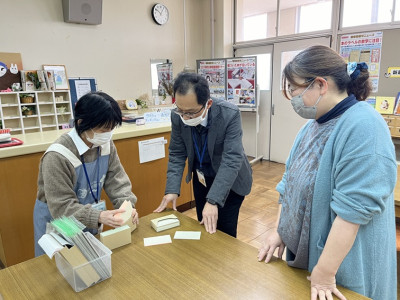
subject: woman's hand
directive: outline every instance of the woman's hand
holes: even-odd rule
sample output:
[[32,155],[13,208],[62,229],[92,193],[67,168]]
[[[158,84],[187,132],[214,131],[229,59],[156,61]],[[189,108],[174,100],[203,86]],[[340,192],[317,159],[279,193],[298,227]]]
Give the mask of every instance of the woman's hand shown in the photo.
[[122,225],[123,224],[123,220],[121,218],[115,217],[115,214],[122,213],[126,211],[123,209],[114,209],[116,210],[111,210],[101,211],[99,218],[99,223],[113,227],[118,227]]
[[314,268],[311,274],[312,275],[306,278],[311,281],[311,300],[317,300],[319,296],[320,300],[324,299],[331,300],[333,299],[333,294],[337,296],[340,300],[347,300],[337,288],[336,285],[335,275],[325,271],[317,264]]
[[259,262],[265,258],[265,262],[268,263],[271,259],[276,248],[279,248],[278,255],[278,256],[281,260],[285,247],[285,245],[279,235],[277,231],[277,228],[272,228],[269,232],[268,236],[266,238],[263,243],[263,246],[259,249],[258,258]]

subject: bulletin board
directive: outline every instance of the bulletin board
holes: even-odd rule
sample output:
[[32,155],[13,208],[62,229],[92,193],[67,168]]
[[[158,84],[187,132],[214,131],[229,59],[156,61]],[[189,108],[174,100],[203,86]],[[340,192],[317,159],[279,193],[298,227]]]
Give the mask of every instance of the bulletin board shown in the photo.
[[[373,92],[371,96],[397,96],[400,91],[400,77],[389,77],[385,76],[388,71],[391,67],[396,67],[400,66],[400,57],[398,53],[398,42],[400,38],[400,29],[393,29],[389,30],[382,30],[382,35],[381,56],[379,72],[379,79],[377,91]],[[341,37],[339,35],[339,40]]]
[[223,58],[201,60],[197,60],[197,72],[205,78],[206,78],[209,84],[211,97],[225,100],[236,105],[240,108],[257,108],[256,75],[257,56],[247,56],[245,57]]
[[97,91],[97,82],[95,78],[87,77],[79,77],[75,78],[69,78],[69,82],[71,99],[71,104],[74,115],[74,111],[75,105],[79,98],[88,92]]

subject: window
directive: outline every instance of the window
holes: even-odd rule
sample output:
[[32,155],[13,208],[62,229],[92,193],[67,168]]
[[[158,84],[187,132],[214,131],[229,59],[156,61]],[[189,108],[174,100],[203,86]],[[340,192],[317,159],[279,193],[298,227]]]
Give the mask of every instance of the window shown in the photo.
[[244,40],[252,40],[263,39],[267,37],[267,14],[262,14],[253,16],[243,18],[243,32]]
[[151,63],[151,78],[152,86],[152,90],[158,90],[158,84],[157,69],[156,65],[161,63]]
[[277,1],[255,0],[236,0],[236,42],[238,42],[275,37],[276,35],[276,21]]
[[[344,0],[343,13],[343,18],[342,27],[347,27],[365,25],[373,24],[378,23],[386,23],[392,21],[392,17],[391,13],[393,6],[393,0]],[[396,14],[399,15],[398,8],[396,6]],[[400,1],[396,0],[396,4]]]
[[[299,24],[298,28],[297,33],[311,32],[317,30],[323,30],[330,29],[331,27],[332,5],[332,1],[326,1],[324,2],[320,1],[318,3],[300,6],[299,11]],[[315,25],[318,24],[318,26]]]
[[[279,0],[279,22],[278,35],[281,36],[316,31],[327,30],[331,29],[332,9],[332,0]],[[277,12],[277,1],[257,0],[236,0],[236,42],[249,41],[276,37],[276,31],[278,13]]]
[[288,0],[280,0],[279,34],[279,36],[310,32],[314,31],[327,30],[331,29],[332,4],[332,0],[300,0],[296,1]]
[[396,4],[395,11],[394,21],[400,21],[400,0],[396,0]]
[[257,83],[260,90],[270,90],[271,88],[271,55],[272,54],[268,53],[267,54],[245,55],[243,56],[256,56],[257,58]]

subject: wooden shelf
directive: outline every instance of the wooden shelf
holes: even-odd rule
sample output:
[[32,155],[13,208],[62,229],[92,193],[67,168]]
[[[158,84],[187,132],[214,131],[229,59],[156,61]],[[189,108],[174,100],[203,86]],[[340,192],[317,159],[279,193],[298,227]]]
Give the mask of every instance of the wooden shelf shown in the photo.
[[[11,128],[12,135],[16,130],[19,133],[25,133],[25,131],[34,132],[43,131],[43,129],[58,128],[65,124],[68,124],[69,119],[72,118],[72,109],[70,101],[70,90],[59,90],[55,91],[28,91],[14,92],[0,93],[0,119],[2,122],[4,128]],[[34,103],[21,103],[20,96],[22,94],[26,94],[28,93],[34,95]],[[35,115],[24,115],[22,112],[22,107],[34,108]],[[66,107],[66,111],[58,114],[57,109],[61,104]],[[63,101],[56,101],[56,99],[61,99],[62,96]]]

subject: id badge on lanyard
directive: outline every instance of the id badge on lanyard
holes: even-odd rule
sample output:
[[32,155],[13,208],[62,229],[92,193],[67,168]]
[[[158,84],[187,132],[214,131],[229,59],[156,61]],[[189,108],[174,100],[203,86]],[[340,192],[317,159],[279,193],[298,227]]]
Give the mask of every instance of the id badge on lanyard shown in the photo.
[[106,207],[105,200],[100,200],[99,202],[95,203],[92,204],[92,208],[96,209],[100,211],[105,211],[106,209]]
[[203,171],[202,173],[199,169],[196,169],[198,179],[200,183],[204,185],[204,187],[208,187],[206,185],[205,175],[204,177]]
[[[195,154],[197,155],[200,165],[200,169],[202,168],[202,162],[204,158],[206,147],[207,149],[207,141],[208,133],[205,138],[205,142],[202,150],[202,154],[200,156],[199,148],[194,134],[192,130],[192,135],[196,152]],[[200,183],[204,185],[206,188],[206,182],[204,174],[201,170],[198,169],[196,169],[197,176]]]
[[97,186],[96,193],[96,197],[93,192],[88,174],[86,168],[83,155],[81,155],[81,159],[84,170],[88,185],[89,185],[90,191],[95,202],[95,203],[92,204],[92,207],[101,211],[105,211],[106,209],[105,201],[103,200],[97,200],[99,199],[100,191],[100,177],[100,169],[99,165],[100,165],[99,159],[100,153],[100,148],[98,148],[97,165]]

